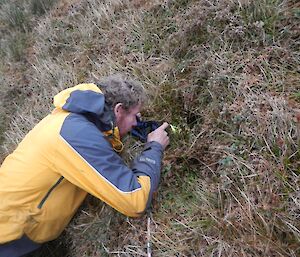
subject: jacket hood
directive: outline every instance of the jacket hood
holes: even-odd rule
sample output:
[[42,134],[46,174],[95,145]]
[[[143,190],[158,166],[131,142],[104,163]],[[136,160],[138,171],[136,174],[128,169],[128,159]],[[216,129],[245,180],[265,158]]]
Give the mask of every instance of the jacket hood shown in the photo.
[[54,106],[59,109],[62,109],[69,112],[83,115],[92,122],[102,131],[106,131],[115,130],[115,117],[113,111],[105,103],[105,99],[104,95],[100,89],[95,84],[89,83],[91,84],[80,84],[76,86],[66,89],[57,94],[54,98]]
[[104,95],[100,89],[95,84],[89,83],[91,84],[80,84],[76,86],[66,89],[57,94],[54,98],[54,105],[57,109],[61,109],[69,112],[83,115],[90,121],[96,125],[100,131],[102,131],[108,139],[112,145],[115,151],[120,152],[123,150],[123,145],[120,139],[119,129],[115,124],[115,116],[113,110],[106,105]]
[[105,103],[105,99],[103,94],[99,88],[94,84],[79,84],[79,85],[66,89],[57,94],[54,98],[54,106],[63,110],[74,113],[82,114],[91,113],[89,114],[99,115],[103,112]]

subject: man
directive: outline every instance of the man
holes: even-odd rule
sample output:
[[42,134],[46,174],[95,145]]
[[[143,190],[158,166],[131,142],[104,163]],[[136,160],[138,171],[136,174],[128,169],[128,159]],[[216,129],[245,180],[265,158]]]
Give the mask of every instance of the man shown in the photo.
[[0,169],[0,257],[15,257],[22,256],[38,248],[40,244],[57,238],[67,225],[88,193],[92,194],[125,215],[132,217],[140,217],[151,202],[153,192],[157,189],[160,177],[160,171],[162,154],[169,141],[166,130],[168,123],[164,124],[149,134],[144,150],[134,161],[129,169],[118,154],[123,148],[121,138],[129,132],[136,124],[136,118],[140,111],[145,97],[143,89],[139,84],[122,76],[112,76],[101,82],[99,87],[95,84],[82,84],[62,91],[54,97],[55,109],[29,132],[13,153],[6,158]]

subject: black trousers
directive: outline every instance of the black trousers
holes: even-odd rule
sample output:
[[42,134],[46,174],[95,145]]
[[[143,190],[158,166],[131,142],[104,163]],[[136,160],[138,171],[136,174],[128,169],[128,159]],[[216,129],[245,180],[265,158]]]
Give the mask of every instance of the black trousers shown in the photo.
[[28,254],[36,250],[41,247],[41,244],[36,243],[31,240],[25,235],[23,235],[20,239],[9,242],[4,244],[0,244],[0,257],[24,257]]

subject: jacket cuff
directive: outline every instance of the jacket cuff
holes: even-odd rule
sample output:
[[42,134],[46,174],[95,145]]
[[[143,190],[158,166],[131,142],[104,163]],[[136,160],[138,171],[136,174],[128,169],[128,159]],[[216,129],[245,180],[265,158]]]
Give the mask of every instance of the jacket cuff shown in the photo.
[[164,150],[162,145],[159,143],[155,141],[150,141],[152,142],[147,142],[145,145],[144,150],[146,150],[150,148],[160,151],[162,154]]

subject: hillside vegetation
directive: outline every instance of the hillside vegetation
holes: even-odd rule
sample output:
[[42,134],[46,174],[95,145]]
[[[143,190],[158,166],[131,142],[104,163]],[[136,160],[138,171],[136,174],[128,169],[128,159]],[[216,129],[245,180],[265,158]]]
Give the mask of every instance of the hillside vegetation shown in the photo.
[[[153,256],[300,256],[300,155],[299,151],[300,97],[300,6],[298,0],[168,0],[162,1],[124,0],[0,0],[0,57],[1,108],[0,112],[1,158],[5,157],[34,125],[52,109],[52,96],[66,87],[118,72],[126,73],[143,83],[151,99],[143,114],[146,119],[167,121],[178,129],[170,134],[171,143],[164,156],[161,185],[154,201],[151,219],[151,244]],[[63,257],[102,256],[147,256],[147,218],[133,219],[125,217],[93,197],[89,197],[64,234],[57,240],[45,246],[43,256]],[[141,148],[141,144],[128,137],[124,157],[129,162]]]

